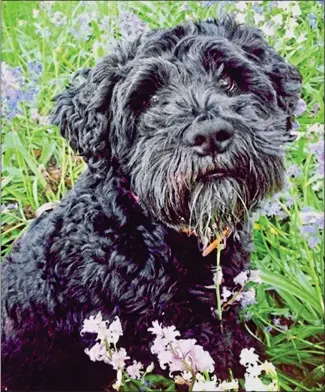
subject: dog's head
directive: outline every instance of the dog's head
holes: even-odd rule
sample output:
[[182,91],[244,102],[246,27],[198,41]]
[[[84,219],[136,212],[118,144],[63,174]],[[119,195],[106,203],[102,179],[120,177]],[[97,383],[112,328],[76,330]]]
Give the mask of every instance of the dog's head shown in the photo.
[[243,219],[246,212],[266,195],[279,190],[284,182],[283,145],[292,139],[290,132],[294,108],[299,98],[301,86],[300,74],[268,45],[258,29],[238,24],[229,16],[219,20],[209,20],[197,23],[189,23],[166,30],[160,29],[145,33],[132,42],[122,42],[93,69],[83,71],[84,82],[73,85],[56,98],[56,107],[53,118],[73,148],[83,155],[93,173],[113,165],[129,180],[132,191],[140,198],[142,204],[158,219],[175,229],[194,228],[200,236],[206,236],[210,230],[234,226]]

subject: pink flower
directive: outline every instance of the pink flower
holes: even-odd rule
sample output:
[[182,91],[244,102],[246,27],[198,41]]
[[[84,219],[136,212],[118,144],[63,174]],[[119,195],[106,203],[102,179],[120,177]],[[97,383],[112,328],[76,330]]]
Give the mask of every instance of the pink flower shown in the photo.
[[214,371],[214,361],[210,355],[209,352],[205,351],[200,345],[194,345],[192,349],[189,356],[191,362],[193,367],[196,371],[203,372],[207,371],[212,372]]
[[141,369],[143,368],[143,364],[140,362],[133,361],[133,365],[128,366],[126,369],[127,372],[130,377],[134,379],[140,379],[141,377]]
[[202,347],[196,344],[196,340],[192,339],[175,339],[181,334],[176,330],[175,326],[163,327],[156,321],[155,321],[152,328],[147,329],[157,336],[151,349],[152,353],[157,355],[159,363],[162,369],[166,369],[168,365],[170,373],[178,371],[182,372],[187,371],[189,367],[193,373],[208,371],[211,372],[214,370],[214,362],[210,355],[207,351],[204,351]]

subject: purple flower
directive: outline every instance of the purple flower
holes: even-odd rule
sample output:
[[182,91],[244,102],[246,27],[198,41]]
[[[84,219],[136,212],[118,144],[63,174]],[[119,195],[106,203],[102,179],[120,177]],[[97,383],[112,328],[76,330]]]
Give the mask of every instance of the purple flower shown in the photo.
[[[30,76],[30,81],[27,83],[22,74],[22,69],[19,67],[12,68],[3,62],[1,69],[1,79],[3,90],[2,109],[6,116],[9,120],[21,112],[20,109],[20,103],[31,103],[34,101],[38,88],[36,83],[40,73],[40,64],[33,62],[28,63],[28,69]],[[31,71],[30,67],[34,68],[35,72],[31,74]]]
[[32,78],[35,79],[36,79],[42,74],[43,68],[42,64],[39,62],[33,61],[29,61],[28,64],[28,69],[30,73]]
[[267,326],[263,329],[267,332],[270,332],[273,328],[271,326]]
[[323,177],[324,175],[324,142],[321,138],[317,143],[315,143],[310,146],[310,150],[314,155],[317,163],[316,166],[316,174],[317,174]]
[[86,41],[91,36],[92,32],[92,28],[90,24],[91,20],[96,20],[96,16],[97,16],[95,12],[83,12],[83,13],[79,15],[76,19],[76,23],[75,25],[70,27],[69,31],[74,37],[76,39],[80,41]]
[[320,241],[320,237],[319,235],[320,231],[324,229],[324,216],[322,212],[316,211],[309,207],[304,207],[300,213],[300,218],[302,223],[303,224],[299,226],[299,230],[301,234],[307,241],[310,248],[312,249],[317,246]]
[[120,16],[119,27],[121,35],[124,38],[131,40],[133,39],[141,33],[147,30],[147,26],[145,22],[144,22],[136,15],[132,13],[128,12],[123,12]]
[[300,98],[295,109],[294,110],[293,114],[297,116],[298,116],[302,115],[305,111],[307,106],[305,101],[304,100]]
[[58,26],[63,26],[66,22],[67,19],[65,15],[61,12],[55,12],[50,20],[55,26],[60,27]]
[[265,215],[269,217],[278,217],[282,219],[286,217],[287,215],[283,209],[282,208],[279,199],[279,194],[275,194],[272,198],[264,200],[265,201],[261,202],[258,208],[253,214],[253,220],[258,219],[261,215]]
[[301,168],[296,164],[292,164],[287,168],[287,172],[288,176],[292,178],[296,178],[300,176],[302,171],[301,172]]

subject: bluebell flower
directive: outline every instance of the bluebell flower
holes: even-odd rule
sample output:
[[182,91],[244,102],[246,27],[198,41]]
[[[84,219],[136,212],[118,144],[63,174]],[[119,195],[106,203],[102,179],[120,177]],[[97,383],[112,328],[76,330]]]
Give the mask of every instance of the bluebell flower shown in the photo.
[[302,236],[306,239],[309,246],[312,249],[319,244],[320,240],[320,234],[319,236],[320,231],[324,229],[324,216],[322,212],[316,211],[311,208],[307,206],[302,209],[300,213],[300,218],[302,223],[299,227],[299,230]]
[[147,24],[143,21],[136,15],[134,13],[128,12],[122,12],[120,16],[119,26],[120,32],[123,38],[128,39],[134,39],[138,34],[147,30]]
[[31,74],[28,84],[22,75],[22,69],[19,67],[12,68],[3,62],[1,72],[1,80],[3,88],[2,111],[9,120],[17,115],[21,113],[20,106],[21,103],[26,103],[30,104],[34,102],[36,95],[39,90],[37,83],[39,77],[42,70],[41,64],[34,62],[28,62],[28,69],[30,76]]
[[320,139],[319,141],[311,145],[310,150],[314,155],[317,163],[316,167],[316,171],[315,173],[322,177],[324,176],[324,140]]
[[257,13],[261,15],[261,13],[262,15],[264,11],[264,7],[260,5],[256,4],[253,4],[252,7],[253,10]]
[[316,15],[314,14],[309,14],[308,13],[307,18],[309,22],[309,24],[312,29],[315,29],[317,26],[316,19]]

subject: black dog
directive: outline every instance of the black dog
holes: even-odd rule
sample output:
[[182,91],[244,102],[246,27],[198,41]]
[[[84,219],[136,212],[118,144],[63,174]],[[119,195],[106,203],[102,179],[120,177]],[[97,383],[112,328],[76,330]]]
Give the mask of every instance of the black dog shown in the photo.
[[[244,224],[247,212],[266,196],[280,189],[284,178],[283,145],[289,141],[293,112],[300,95],[301,79],[299,72],[285,61],[265,42],[260,31],[254,28],[236,24],[231,18],[182,25],[167,30],[159,29],[141,35],[133,42],[122,42],[94,68],[81,71],[74,84],[57,97],[53,120],[74,149],[84,157],[89,167],[74,187],[54,210],[42,214],[16,244],[2,267],[2,383],[7,389],[76,390],[99,390],[110,384],[115,373],[109,365],[91,362],[84,350],[94,344],[94,335],[80,335],[83,320],[101,311],[103,318],[111,321],[118,314],[125,331],[120,343],[131,357],[146,364],[154,359],[149,347],[154,337],[146,331],[156,319],[164,325],[175,325],[184,338],[194,338],[214,357],[216,373],[222,380],[228,378],[230,369],[239,377],[245,370],[238,364],[240,349],[257,345],[237,319],[238,307],[233,307],[224,313],[222,325],[216,316],[215,291],[206,287],[212,284],[211,267],[215,266],[216,251],[203,258],[200,247],[214,240],[213,235],[227,229],[232,232],[221,260],[225,286],[232,285],[232,279],[248,265],[248,246],[252,239]],[[190,236],[184,231],[196,231]]]

